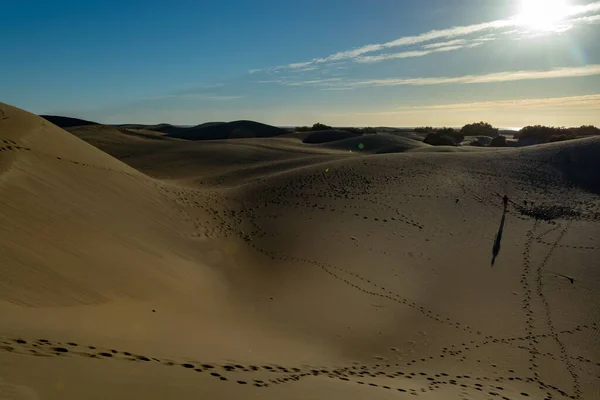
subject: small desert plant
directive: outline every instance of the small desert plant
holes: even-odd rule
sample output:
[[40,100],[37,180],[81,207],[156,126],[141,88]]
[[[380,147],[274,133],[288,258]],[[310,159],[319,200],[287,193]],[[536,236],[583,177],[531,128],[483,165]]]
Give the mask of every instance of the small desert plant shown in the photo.
[[334,129],[330,126],[320,123],[316,123],[309,127],[308,126],[296,127],[295,130],[297,132],[307,132],[316,131],[326,130],[330,130]]
[[514,137],[520,141],[533,141],[541,143],[574,139],[580,137],[600,135],[600,130],[594,126],[590,125],[569,128],[563,127],[553,127],[538,125],[526,126],[516,133]]
[[464,134],[452,128],[444,127],[436,130],[436,133],[441,136],[447,136],[452,138],[456,142],[460,142],[465,139],[464,138]]
[[455,146],[456,144],[455,140],[450,136],[444,135],[442,135],[436,132],[432,133],[429,133],[424,140],[424,143],[436,146]]
[[490,147],[505,147],[506,145],[506,138],[503,136],[497,136],[491,140]]
[[314,131],[327,130],[331,130],[334,129],[330,126],[323,124],[319,123],[315,123],[314,125],[313,123],[312,130]]
[[426,127],[418,127],[414,129],[414,132],[419,133],[432,133],[436,131],[437,130],[430,126]]
[[464,136],[486,136],[495,137],[499,135],[499,129],[494,127],[490,124],[482,121],[477,123],[468,124],[462,127],[460,131]]

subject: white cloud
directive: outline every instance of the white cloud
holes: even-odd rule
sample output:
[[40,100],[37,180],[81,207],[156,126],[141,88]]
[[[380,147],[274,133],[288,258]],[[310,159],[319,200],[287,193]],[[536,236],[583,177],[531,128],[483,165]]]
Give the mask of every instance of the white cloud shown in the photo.
[[266,84],[280,84],[286,86],[331,86],[341,82],[343,78],[310,79],[312,80],[294,80],[286,78],[279,78],[281,79],[276,79],[255,81],[255,83]]
[[464,39],[457,39],[449,41],[434,43],[426,45],[423,46],[423,49],[433,49],[437,48],[450,46],[463,45],[468,43],[468,41]]
[[[341,78],[328,78],[326,79],[318,79],[306,81],[305,80],[302,84],[314,85],[327,84],[334,82],[338,82],[342,80]],[[292,86],[299,86],[294,82],[288,82],[287,85]]]
[[256,83],[271,84],[281,84],[287,86],[313,86],[322,87],[328,90],[337,90],[357,88],[372,87],[415,86],[450,84],[478,84],[506,82],[525,80],[555,79],[562,78],[580,77],[600,75],[600,64],[594,64],[580,67],[564,67],[547,70],[509,71],[477,75],[467,75],[456,77],[434,77],[412,78],[392,78],[357,80],[344,80],[340,78],[305,80],[278,79],[272,80],[255,81]]
[[504,82],[524,80],[551,79],[600,75],[600,64],[594,64],[581,67],[573,67],[559,68],[543,71],[536,70],[528,71],[511,71],[479,75],[469,75],[457,77],[410,78],[405,79],[401,78],[376,79],[357,81],[347,81],[343,86],[358,87],[380,86],[423,85],[454,84],[466,84],[487,83]]
[[481,42],[492,41],[496,40],[496,35],[494,34],[489,34],[473,39],[473,41]]
[[419,35],[403,37],[392,41],[380,44],[372,44],[353,50],[337,53],[324,58],[312,60],[317,63],[338,60],[353,59],[364,54],[391,48],[419,44],[437,39],[443,39],[464,36],[486,30],[495,29],[512,26],[516,23],[512,20],[499,20],[485,23],[467,26],[462,26],[441,30],[433,30]]
[[220,95],[197,93],[183,93],[181,94],[174,94],[158,96],[154,96],[145,98],[144,100],[155,100],[178,99],[184,98],[187,99],[192,99],[212,101],[226,101],[239,99],[244,97],[243,96],[233,95]]
[[[482,32],[497,31],[502,34],[519,33],[518,29],[522,24],[516,16],[510,18],[465,26],[458,26],[446,29],[432,30],[418,35],[402,37],[388,42],[367,45],[354,49],[335,53],[325,57],[312,59],[306,62],[289,64],[285,66],[274,67],[269,70],[293,69],[334,62],[353,60],[370,60],[366,57],[379,57],[377,56],[364,56],[365,54],[382,51],[387,49],[399,47],[418,45],[435,40],[446,40],[443,42],[423,45],[423,50],[429,50],[433,48],[448,47],[465,44],[458,38]],[[567,18],[588,14],[600,12],[600,0],[586,5],[572,6],[567,9]],[[556,27],[555,33],[560,33],[570,29],[575,25],[582,23],[597,23],[600,19],[599,15],[571,19]],[[483,42],[496,39],[493,33],[489,33],[475,40]],[[400,56],[394,57],[381,58],[381,59],[406,58]]]
[[411,58],[424,56],[435,52],[435,50],[419,50],[415,51],[408,51],[396,53],[386,53],[378,55],[372,56],[362,56],[355,59],[356,62],[365,63],[370,63],[393,59]]
[[589,24],[600,23],[600,15],[595,15],[591,16],[583,17],[571,20],[572,23],[579,24],[579,23],[584,24]]
[[598,1],[585,5],[570,6],[567,11],[568,16],[574,16],[587,14],[596,12],[600,12],[600,1]]
[[197,84],[190,84],[192,83],[185,85],[187,87],[185,91],[182,91],[182,93],[192,93],[203,90],[221,87],[226,86],[222,83],[215,83],[199,85]]
[[190,94],[183,97],[198,99],[206,100],[225,101],[234,100],[243,98],[243,96],[237,95],[219,95],[199,94]]
[[408,51],[396,53],[386,53],[374,56],[362,56],[355,59],[354,61],[362,63],[370,63],[382,61],[392,59],[397,59],[419,57],[425,56],[434,53],[441,52],[445,52],[457,50],[465,48],[472,48],[484,44],[480,42],[467,45],[460,45],[440,47],[435,48],[428,50],[424,50]]
[[265,80],[262,80],[254,81],[254,83],[265,84],[282,84],[286,81],[283,79],[269,79]]
[[352,87],[327,87],[320,90],[331,91],[338,91],[351,90],[355,89]]
[[310,62],[306,62],[289,64],[288,67],[293,69],[304,68],[309,66],[313,63],[309,61]]
[[326,79],[318,79],[302,81],[283,81],[282,84],[288,86],[324,86],[330,85],[339,82],[343,79],[339,78],[328,78]]
[[510,110],[513,112],[525,111],[529,110],[533,115],[537,111],[544,111],[551,112],[556,109],[564,111],[569,109],[582,110],[593,110],[600,109],[600,94],[588,95],[565,97],[521,99],[449,104],[413,106],[400,107],[392,110],[370,111],[362,112],[358,111],[326,114],[327,117],[373,116],[375,117],[390,116],[402,116],[406,117],[414,114],[419,115],[422,113],[429,115],[435,111],[435,115],[456,115],[465,112],[470,115],[474,112],[500,112]]
[[532,109],[562,109],[571,107],[575,107],[581,109],[600,109],[600,94],[564,97],[544,98],[526,99],[504,100],[479,102],[448,104],[432,105],[405,107],[400,107],[398,111],[421,111],[444,110],[453,110],[457,111],[464,110],[478,110],[487,109],[494,110],[507,108]]
[[300,72],[307,72],[312,71],[320,69],[319,68],[315,66],[308,66],[310,67],[300,68],[295,71]]

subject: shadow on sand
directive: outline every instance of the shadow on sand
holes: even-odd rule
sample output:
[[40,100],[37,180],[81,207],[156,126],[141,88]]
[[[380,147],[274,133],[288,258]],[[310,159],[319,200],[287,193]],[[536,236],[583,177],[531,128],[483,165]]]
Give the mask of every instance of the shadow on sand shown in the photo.
[[502,217],[499,228],[498,232],[497,232],[492,251],[493,253],[493,257],[491,261],[491,265],[493,266],[498,255],[500,251],[503,232],[506,216],[506,209]]

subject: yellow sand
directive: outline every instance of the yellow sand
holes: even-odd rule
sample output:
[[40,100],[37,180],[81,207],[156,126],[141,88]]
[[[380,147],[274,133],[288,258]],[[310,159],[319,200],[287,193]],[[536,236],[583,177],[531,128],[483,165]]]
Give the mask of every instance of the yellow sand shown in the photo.
[[[473,152],[435,152],[403,141],[398,153],[378,155],[341,146],[310,145],[295,137],[194,142],[131,134],[109,127],[73,128],[71,134],[36,116],[0,102],[0,399],[282,399],[521,398],[600,399],[600,311],[600,244],[598,182],[600,139],[590,139],[519,149]],[[501,198],[506,193],[511,201],[504,215]],[[383,138],[380,146],[389,148],[391,138]]]

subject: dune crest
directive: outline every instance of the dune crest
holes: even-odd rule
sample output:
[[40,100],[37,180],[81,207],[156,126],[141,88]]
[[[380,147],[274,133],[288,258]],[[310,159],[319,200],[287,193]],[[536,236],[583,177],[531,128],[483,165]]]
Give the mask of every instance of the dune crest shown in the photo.
[[303,136],[241,138],[231,141],[187,141],[142,131],[137,127],[69,126],[70,133],[32,114],[0,103],[0,386],[0,395],[28,398],[193,398],[364,398],[585,399],[598,397],[599,313],[598,271],[600,203],[595,173],[600,169],[597,138],[499,151],[435,152],[416,140],[385,134],[302,143]]

